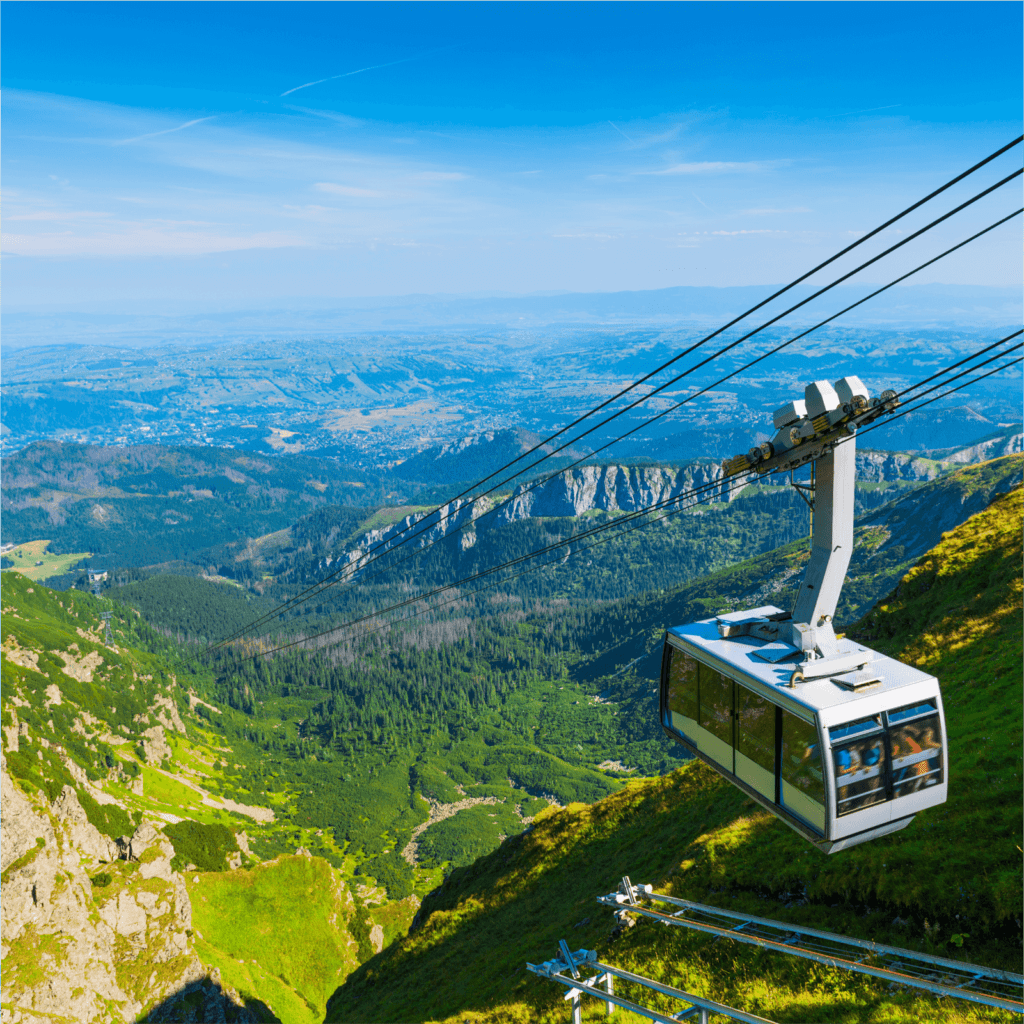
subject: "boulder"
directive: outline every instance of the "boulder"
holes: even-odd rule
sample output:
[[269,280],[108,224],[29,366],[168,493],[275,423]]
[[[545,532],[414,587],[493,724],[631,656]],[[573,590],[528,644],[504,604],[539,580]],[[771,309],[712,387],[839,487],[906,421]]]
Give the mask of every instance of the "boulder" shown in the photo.
[[127,937],[145,933],[147,924],[147,915],[145,909],[138,904],[133,896],[123,891],[114,899],[109,900],[100,907],[99,912],[101,919],[117,934]]
[[162,840],[162,836],[150,822],[144,822],[139,825],[129,841],[128,860],[138,860],[145,851],[155,842]]
[[164,760],[172,757],[173,753],[166,739],[163,725],[156,725],[143,732],[141,740],[146,761],[152,765],[160,765]]

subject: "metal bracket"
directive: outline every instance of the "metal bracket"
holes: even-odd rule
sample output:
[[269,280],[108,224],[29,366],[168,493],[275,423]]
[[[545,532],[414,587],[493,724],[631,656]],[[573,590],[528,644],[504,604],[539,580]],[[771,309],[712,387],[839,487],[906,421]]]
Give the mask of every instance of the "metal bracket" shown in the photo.
[[805,484],[797,483],[794,478],[795,470],[790,470],[790,486],[794,488],[803,501],[807,504],[812,512],[815,506],[814,500],[815,496],[815,483]]

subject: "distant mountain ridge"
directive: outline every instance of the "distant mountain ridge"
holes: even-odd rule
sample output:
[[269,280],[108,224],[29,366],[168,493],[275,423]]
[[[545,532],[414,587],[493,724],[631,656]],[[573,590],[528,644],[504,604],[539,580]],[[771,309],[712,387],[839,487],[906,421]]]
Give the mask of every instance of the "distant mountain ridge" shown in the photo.
[[[423,329],[440,327],[473,328],[498,325],[517,327],[575,323],[702,322],[709,319],[729,319],[778,290],[777,284],[723,287],[680,286],[658,289],[509,296],[412,295],[358,299],[297,299],[280,307],[159,314],[140,312],[13,311],[4,313],[4,347],[52,344],[63,339],[138,346],[172,335],[180,339],[208,338],[223,342],[241,337],[288,336],[335,330]],[[860,324],[957,324],[982,325],[1020,323],[1022,308],[1020,289],[967,285],[901,285],[849,316],[845,322]],[[863,295],[864,288],[852,285],[836,287],[832,294],[838,308]],[[787,294],[796,302],[812,293],[811,287],[799,286]],[[797,312],[794,321],[815,314]]]

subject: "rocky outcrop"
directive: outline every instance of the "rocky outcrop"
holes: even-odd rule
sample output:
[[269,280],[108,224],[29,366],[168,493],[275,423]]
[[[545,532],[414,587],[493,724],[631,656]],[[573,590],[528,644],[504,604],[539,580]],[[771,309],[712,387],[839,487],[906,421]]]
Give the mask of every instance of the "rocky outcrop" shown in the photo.
[[51,806],[41,795],[31,799],[12,781],[4,758],[0,778],[3,814],[0,838],[2,942],[4,997],[0,1020],[14,1024],[45,1019],[82,1022],[117,1020],[131,1021],[155,1003],[202,983],[207,974],[190,948],[191,905],[182,877],[170,869],[171,845],[148,823],[140,827],[127,843],[135,861],[117,861],[117,846],[90,825],[73,789],[66,785]]
[[88,820],[87,816],[79,801],[74,789],[66,784],[53,804],[53,812],[58,821],[66,826],[67,836],[72,846],[76,848],[82,856],[96,863],[113,861],[118,858],[118,847],[116,843],[100,833]]
[[929,481],[938,477],[946,468],[932,460],[896,452],[868,450],[856,452],[856,469],[858,481],[866,482]]
[[180,716],[176,705],[172,698],[166,694],[156,693],[153,699],[154,714],[159,725],[166,729],[185,734],[186,728]]
[[[415,546],[424,546],[458,531],[462,551],[476,544],[477,533],[530,517],[575,517],[591,511],[628,512],[683,495],[689,491],[710,485],[712,500],[731,501],[738,496],[749,477],[724,478],[720,465],[712,462],[695,462],[681,467],[643,466],[580,466],[563,472],[542,483],[518,485],[508,501],[490,496],[474,502],[466,500],[451,503],[426,516],[410,516],[389,527],[368,532],[339,558],[346,566],[356,566],[379,553],[381,545],[413,534]],[[332,566],[337,557],[328,553],[320,563],[321,570]],[[492,515],[484,514],[500,505]]]
[[931,484],[915,490],[900,500],[860,519],[858,525],[884,528],[885,537],[876,550],[881,552],[898,547],[903,549],[903,558],[916,558],[937,544],[945,532],[953,529],[976,513],[987,507],[997,493],[1009,491],[1022,482],[1022,472],[1020,459],[1007,458],[997,465],[987,478],[979,478],[974,486],[939,492],[942,482]]
[[161,764],[164,760],[172,757],[172,751],[166,740],[163,725],[156,725],[146,730],[142,735],[141,741],[145,757],[148,764],[155,765]]
[[578,516],[592,510],[631,512],[676,497],[699,488],[718,485],[713,498],[726,502],[734,499],[742,488],[737,478],[733,478],[729,486],[718,463],[695,463],[679,468],[648,466],[581,466],[567,471],[532,489],[527,484],[517,487],[509,504],[496,514],[498,521],[510,522],[530,516]]
[[1019,432],[994,438],[942,455],[947,462],[958,464],[973,464],[1007,455],[1021,452],[1024,444],[1024,434]]

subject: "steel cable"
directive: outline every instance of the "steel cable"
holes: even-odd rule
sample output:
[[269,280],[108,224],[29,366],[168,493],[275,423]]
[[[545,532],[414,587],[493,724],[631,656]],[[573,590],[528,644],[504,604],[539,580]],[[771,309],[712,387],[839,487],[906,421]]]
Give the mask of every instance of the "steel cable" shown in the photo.
[[[935,190],[863,236],[845,248],[703,339],[653,370],[613,396],[498,469],[423,517],[428,518],[467,495],[487,481],[498,475],[635,388],[711,339],[723,332],[865,242],[1019,144],[1024,140],[1024,136],[1019,136]],[[287,610],[310,590],[323,584],[323,580],[294,597],[266,615],[264,621]],[[517,471],[516,476],[539,464],[556,453],[549,453],[530,466]],[[242,628],[219,643],[228,642],[255,626]],[[413,529],[422,519],[408,525],[401,533]],[[483,493],[489,493],[502,484],[498,484]],[[382,542],[370,550],[375,550],[386,542]],[[400,545],[390,545],[389,551]],[[388,538],[387,544],[396,538]]]
[[[486,577],[502,570],[522,563],[563,547],[570,547],[576,542],[612,530],[617,527],[639,520],[655,511],[660,511],[673,504],[693,498],[698,498],[693,504],[700,504],[707,497],[698,497],[720,489],[724,486],[730,490],[735,485],[726,478],[682,493],[630,513],[620,518],[525,554],[452,583],[444,585],[426,593],[412,597],[383,609],[301,639],[266,650],[258,652],[255,656],[264,656],[295,647],[351,627],[380,616],[420,602],[424,602],[432,597]],[[1004,369],[1020,363],[1022,359],[1018,358],[977,377],[914,407],[892,416],[885,420],[857,432],[855,438],[886,425],[903,416],[931,404],[948,395],[959,391]],[[917,396],[917,399],[959,378],[980,368],[1005,355],[1024,347],[1022,343],[967,369]],[[661,521],[686,509],[680,508],[668,512],[664,515],[637,525],[602,539],[601,543],[624,535],[639,526]],[[475,593],[514,579],[552,563],[548,562],[525,570],[512,576],[470,593]],[[933,379],[935,374],[906,390],[910,391]],[[595,544],[581,546],[575,551],[569,551],[570,555],[597,545]],[[968,357],[969,359],[988,351],[991,345]],[[941,373],[960,366],[964,360],[960,360]],[[1006,342],[1023,332],[1018,331],[1002,340]],[[738,476],[736,483],[744,479]],[[748,486],[749,480],[743,486]],[[845,443],[841,440],[839,444]]]
[[[511,501],[585,461],[694,400],[713,388],[747,370],[825,325],[966,245],[1023,212],[1024,208],[1011,213],[896,279],[785,342],[779,345],[711,384],[693,393],[683,400],[673,405],[558,471],[532,482],[523,489],[461,524],[438,540],[429,542],[397,562],[392,563],[368,577],[362,577],[364,581],[396,567],[440,540],[444,540],[468,526],[508,505]],[[452,515],[487,495],[488,491],[474,499],[416,533],[380,552],[368,561],[361,559],[353,564],[340,567],[324,579],[318,582],[233,634],[209,646],[207,650],[213,650],[225,645],[278,616],[310,600],[329,588],[346,582],[394,550],[439,526]],[[812,299],[933,227],[1021,174],[1020,169],[944,215],[813,295]],[[714,354],[613,415],[565,445],[572,444],[654,395],[663,390],[744,341],[775,321],[770,322],[732,343]],[[404,533],[431,518],[433,512],[405,528]],[[784,316],[805,303],[799,303],[777,318]],[[381,542],[372,551],[390,543],[391,539]],[[550,454],[557,454],[561,447]],[[340,579],[335,578],[346,572]]]

